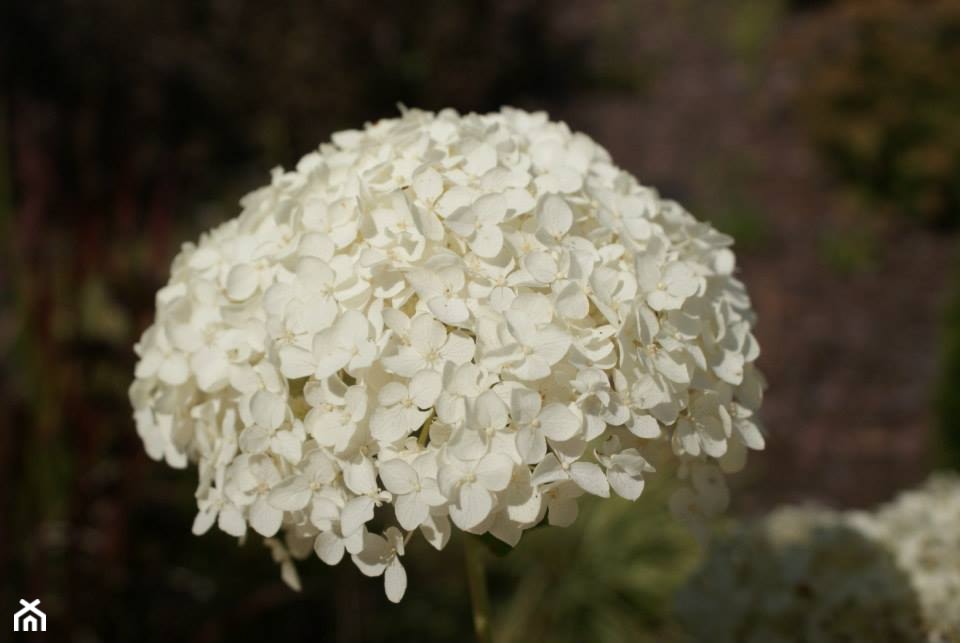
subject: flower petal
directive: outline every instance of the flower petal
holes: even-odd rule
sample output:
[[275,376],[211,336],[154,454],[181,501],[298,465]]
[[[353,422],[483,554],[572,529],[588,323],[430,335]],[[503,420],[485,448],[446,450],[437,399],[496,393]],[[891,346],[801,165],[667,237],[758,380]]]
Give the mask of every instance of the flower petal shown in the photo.
[[493,505],[493,499],[489,492],[481,484],[473,483],[468,483],[461,486],[459,495],[458,504],[450,507],[450,517],[460,529],[471,529],[479,524],[488,517]]
[[270,504],[265,496],[259,496],[250,508],[249,515],[251,526],[260,534],[265,537],[273,537],[279,530],[283,516],[283,512]]
[[427,409],[433,406],[440,394],[442,385],[442,378],[438,372],[431,370],[425,370],[416,374],[411,380],[409,386],[410,395],[417,407],[421,409]]
[[344,553],[344,545],[343,541],[330,531],[322,532],[316,537],[314,544],[314,549],[318,557],[327,564],[332,566],[337,564],[342,560]]
[[345,505],[341,514],[341,530],[344,535],[351,535],[357,531],[368,522],[373,519],[374,513],[374,502],[369,496],[359,496],[352,499]]
[[399,603],[404,596],[407,585],[407,576],[404,568],[398,559],[395,558],[387,567],[384,574],[385,590],[388,599],[394,603]]
[[429,508],[427,504],[422,501],[417,493],[411,493],[394,497],[394,507],[397,520],[401,527],[409,531],[417,528],[426,520],[429,514]]
[[558,239],[565,235],[572,225],[573,217],[573,213],[568,203],[562,198],[555,195],[548,195],[541,203],[537,215],[537,219],[541,228],[551,236]]
[[228,534],[239,538],[245,535],[247,528],[247,523],[239,509],[232,504],[227,504],[220,510],[218,518],[218,527],[223,531]]
[[408,463],[398,458],[380,462],[379,471],[381,480],[385,488],[392,493],[397,494],[409,494],[415,490],[419,483],[419,478],[415,469]]
[[578,504],[576,499],[568,498],[551,501],[548,506],[548,525],[560,527],[567,527],[574,523],[578,514]]
[[268,497],[270,504],[279,509],[287,511],[295,511],[305,508],[310,501],[312,495],[312,491],[307,480],[302,476],[291,476],[272,489]]
[[606,476],[600,466],[595,463],[590,462],[576,461],[570,467],[570,477],[581,488],[591,494],[606,498],[609,497],[609,484]]
[[513,470],[514,463],[510,458],[505,455],[498,453],[490,453],[482,458],[477,465],[475,473],[477,481],[487,489],[493,491],[501,491],[505,489],[509,483]]
[[243,301],[247,299],[257,290],[259,284],[258,272],[250,265],[245,263],[234,266],[230,271],[227,278],[226,289],[228,297],[234,301]]
[[253,418],[257,425],[271,430],[279,427],[283,423],[287,408],[285,401],[280,396],[265,390],[259,390],[252,397],[250,403],[250,411]]
[[552,403],[543,408],[538,417],[543,434],[552,440],[565,441],[574,437],[579,431],[581,427],[581,421],[566,405],[559,403]]

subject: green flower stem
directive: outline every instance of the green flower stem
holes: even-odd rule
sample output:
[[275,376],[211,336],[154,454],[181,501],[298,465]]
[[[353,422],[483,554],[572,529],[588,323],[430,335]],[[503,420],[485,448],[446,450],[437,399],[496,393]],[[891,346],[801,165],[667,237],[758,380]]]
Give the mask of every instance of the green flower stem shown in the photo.
[[483,558],[483,546],[479,538],[473,535],[464,533],[463,537],[466,570],[473,614],[473,620],[477,643],[492,643],[489,602]]

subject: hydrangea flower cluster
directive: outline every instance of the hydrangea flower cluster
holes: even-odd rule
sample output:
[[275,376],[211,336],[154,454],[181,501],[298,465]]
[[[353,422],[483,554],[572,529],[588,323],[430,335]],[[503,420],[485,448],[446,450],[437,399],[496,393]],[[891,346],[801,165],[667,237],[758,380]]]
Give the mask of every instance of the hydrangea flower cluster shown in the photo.
[[566,526],[575,520],[580,495],[639,497],[659,451],[691,482],[673,498],[678,513],[704,515],[722,510],[727,497],[722,474],[743,467],[747,450],[765,446],[753,414],[761,403],[763,380],[753,364],[759,353],[748,295],[734,275],[733,241],[615,166],[602,146],[544,115],[507,108],[487,115],[411,110],[356,130],[339,132],[290,171],[274,170],[270,185],[243,197],[241,214],[185,246],[173,262],[170,282],[158,293],[156,318],[135,348],[139,358],[130,392],[137,428],[149,455],[174,467],[199,466],[197,534],[213,526],[240,538],[251,528],[266,538],[289,583],[296,584],[291,560],[312,552],[332,566],[348,554],[365,575],[384,576],[388,598],[399,602],[407,586],[401,555],[416,530],[438,550],[447,543],[452,526],[516,545],[524,531],[542,522]]
[[960,477],[937,476],[919,490],[907,492],[875,512],[839,512],[810,506],[782,508],[726,539],[715,542],[706,561],[678,595],[677,614],[696,640],[776,643],[803,640],[811,643],[841,641],[919,641],[946,643],[960,640]]
[[892,502],[879,509],[874,520],[867,523],[868,534],[883,544],[893,555],[898,566],[909,573],[911,584],[922,609],[930,641],[945,642],[960,641],[960,476],[940,474],[934,476],[921,488],[902,493]]

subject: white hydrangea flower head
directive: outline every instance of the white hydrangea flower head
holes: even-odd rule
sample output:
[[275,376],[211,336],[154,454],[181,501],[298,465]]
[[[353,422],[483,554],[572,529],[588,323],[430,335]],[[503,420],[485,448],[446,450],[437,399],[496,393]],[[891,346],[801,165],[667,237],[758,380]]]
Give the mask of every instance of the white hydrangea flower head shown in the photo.
[[812,643],[840,641],[919,641],[942,643],[960,640],[960,477],[935,476],[922,489],[907,492],[875,512],[839,512],[811,506],[782,508],[713,545],[706,561],[678,594],[677,615],[696,640],[724,642],[786,642],[801,639]]
[[878,510],[871,535],[893,552],[898,565],[909,572],[912,586],[918,597],[931,633],[930,639],[940,641],[960,641],[960,477],[949,474],[936,474],[918,489],[905,492]]
[[241,214],[184,246],[173,262],[170,281],[158,294],[156,318],[136,346],[139,359],[130,393],[138,431],[150,456],[176,467],[198,464],[196,534],[214,525],[239,538],[251,528],[266,539],[287,580],[293,578],[291,557],[307,556],[311,545],[323,562],[336,565],[347,553],[365,575],[384,576],[389,599],[398,601],[405,591],[404,545],[417,530],[438,550],[448,542],[452,527],[517,544],[524,531],[540,523],[571,524],[583,493],[638,498],[662,451],[689,482],[671,503],[682,516],[714,514],[728,502],[722,473],[741,469],[748,450],[765,446],[754,415],[762,400],[763,379],[753,365],[759,353],[750,301],[734,270],[733,241],[615,166],[602,146],[544,115],[508,108],[486,115],[411,110],[356,130],[339,132],[290,171],[274,170],[270,184],[244,197]]

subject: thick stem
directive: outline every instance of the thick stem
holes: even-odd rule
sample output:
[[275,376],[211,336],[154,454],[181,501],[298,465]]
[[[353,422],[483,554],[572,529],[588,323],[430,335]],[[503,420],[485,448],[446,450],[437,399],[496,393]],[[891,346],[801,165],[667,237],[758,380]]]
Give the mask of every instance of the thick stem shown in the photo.
[[473,620],[477,643],[492,643],[489,603],[483,559],[483,547],[478,537],[464,532],[463,537],[466,570],[473,614]]

